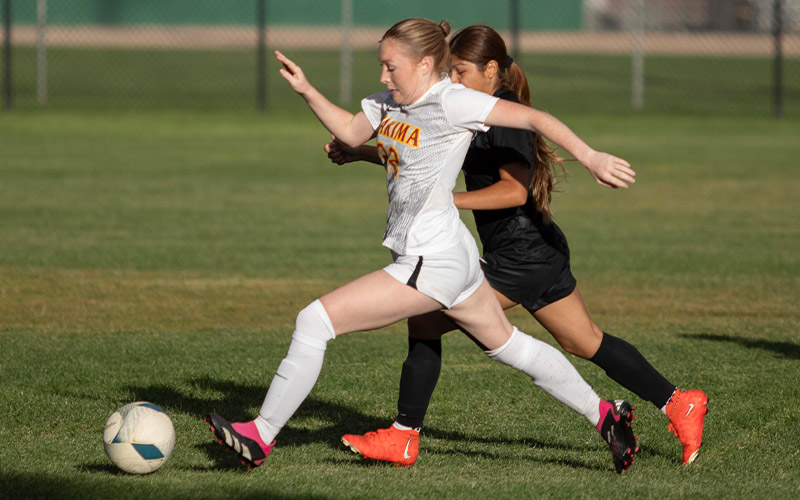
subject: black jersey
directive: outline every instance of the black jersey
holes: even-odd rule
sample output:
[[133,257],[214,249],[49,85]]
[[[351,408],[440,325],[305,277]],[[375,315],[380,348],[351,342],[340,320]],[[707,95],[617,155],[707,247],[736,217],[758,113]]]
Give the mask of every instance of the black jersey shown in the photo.
[[[492,126],[487,132],[477,133],[471,143],[462,168],[465,174],[465,182],[468,192],[491,186],[500,180],[499,168],[510,163],[521,163],[528,166],[527,185],[531,181],[535,164],[534,147],[534,133],[527,131],[510,128]],[[524,243],[523,247],[529,250],[539,245],[562,246],[559,240],[563,240],[563,235],[554,223],[544,223],[541,214],[537,209],[530,189],[525,204],[519,207],[495,210],[473,210],[477,228],[485,252],[500,252],[511,247],[518,247],[517,243]],[[506,89],[499,89],[494,96],[515,102],[519,102],[514,92]]]
[[[530,190],[525,205],[506,209],[473,211],[478,233],[483,246],[483,269],[492,286],[509,298],[531,310],[540,308],[571,293],[575,286],[575,281],[569,269],[569,251],[565,236],[554,222],[544,222]],[[510,163],[521,163],[528,166],[527,185],[531,181],[535,165],[534,146],[534,134],[529,131],[493,126],[487,132],[477,133],[471,143],[462,168],[465,174],[465,182],[468,192],[491,186],[500,180],[499,168]],[[501,88],[493,96],[519,103],[514,92]]]

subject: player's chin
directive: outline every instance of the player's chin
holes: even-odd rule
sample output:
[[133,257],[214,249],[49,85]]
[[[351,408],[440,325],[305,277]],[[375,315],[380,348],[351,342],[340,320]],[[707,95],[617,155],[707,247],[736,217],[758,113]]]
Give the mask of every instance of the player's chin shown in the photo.
[[390,92],[393,99],[395,103],[400,104],[407,104],[404,102],[403,95],[398,91],[390,88]]

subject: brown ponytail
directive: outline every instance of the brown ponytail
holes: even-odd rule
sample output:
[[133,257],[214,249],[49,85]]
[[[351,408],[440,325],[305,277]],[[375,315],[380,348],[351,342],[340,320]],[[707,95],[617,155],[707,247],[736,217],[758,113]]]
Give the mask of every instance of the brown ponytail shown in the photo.
[[[482,72],[491,59],[498,63],[501,87],[514,91],[520,103],[531,106],[531,96],[528,81],[522,68],[508,56],[505,43],[500,35],[492,28],[484,25],[472,25],[457,32],[450,41],[450,51],[452,55],[475,64]],[[564,159],[558,156],[541,135],[535,133],[534,148],[535,163],[530,187],[537,209],[546,223],[552,219],[552,212],[550,207],[551,195],[557,185],[557,171],[566,172],[563,165]]]

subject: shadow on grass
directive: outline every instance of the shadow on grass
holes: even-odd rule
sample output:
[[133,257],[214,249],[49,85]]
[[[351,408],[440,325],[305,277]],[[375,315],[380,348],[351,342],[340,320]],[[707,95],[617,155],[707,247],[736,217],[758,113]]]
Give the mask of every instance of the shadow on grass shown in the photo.
[[95,473],[99,473],[113,475],[117,475],[124,476],[129,474],[108,463],[91,463],[89,464],[84,464],[77,467],[78,470],[82,472]]
[[[126,388],[135,400],[157,401],[167,412],[193,414],[201,426],[208,427],[203,419],[208,412],[213,411],[232,421],[249,420],[253,418],[253,406],[263,400],[267,388],[260,385],[246,385],[230,381],[204,377],[190,380],[189,384],[202,392],[212,393],[207,397],[191,396],[172,386],[162,385]],[[338,450],[345,450],[340,439],[344,433],[362,433],[385,427],[390,424],[386,417],[366,414],[350,406],[309,396],[295,414],[294,419],[310,418],[326,423],[321,427],[312,430],[292,427],[292,421],[281,431],[280,446],[293,446],[323,442]],[[605,446],[599,439],[597,446],[568,442],[556,436],[552,439],[508,439],[493,436],[484,437],[431,427],[424,432],[436,439],[460,443],[478,443],[488,445],[509,445],[572,452],[595,452]],[[215,444],[209,432],[209,442],[195,446],[212,459],[221,470],[245,470],[224,448]],[[435,453],[462,455],[479,455],[491,459],[506,459],[500,454],[462,448]],[[597,470],[596,466],[558,459],[543,459],[539,461]],[[366,466],[373,466],[375,462],[357,461]]]
[[681,336],[686,338],[697,339],[720,342],[726,342],[738,344],[744,347],[760,349],[777,354],[789,359],[800,359],[800,345],[789,342],[775,342],[771,341],[750,339],[743,337],[720,334],[682,334]]
[[[588,459],[584,462],[569,458],[558,458],[538,456],[531,456],[520,460],[542,464],[550,464],[565,467],[604,472],[614,471],[610,456],[607,465],[592,463]],[[465,451],[454,450],[442,451],[437,451],[423,450],[423,458],[419,458],[423,462],[425,453],[430,456],[439,455],[445,455],[451,457],[456,455],[461,456],[478,457],[489,460],[499,460],[508,461],[508,456],[501,453],[495,453],[484,451],[473,450]],[[351,466],[357,466],[365,468],[393,468],[397,467],[395,464],[384,462],[363,459],[354,455],[353,457],[347,458],[326,459],[325,462],[332,465]]]
[[[3,498],[28,499],[56,498],[61,500],[86,499],[129,498],[133,499],[146,498],[230,498],[234,496],[225,484],[215,485],[208,489],[199,490],[198,486],[191,484],[177,488],[173,485],[165,490],[164,485],[169,484],[169,480],[164,481],[156,480],[138,481],[129,474],[122,473],[110,466],[108,471],[94,469],[104,469],[104,466],[85,466],[79,470],[94,472],[105,472],[109,475],[108,480],[100,480],[96,477],[89,477],[82,475],[65,476],[44,474],[40,471],[34,472],[22,472],[0,471],[0,483],[2,487]],[[330,496],[302,493],[292,494],[270,491],[243,491],[235,489],[235,498],[246,500],[262,500],[266,498],[278,500],[297,500],[301,499],[320,500],[334,498]],[[116,474],[128,476],[131,480],[122,481],[118,478],[110,476]]]

